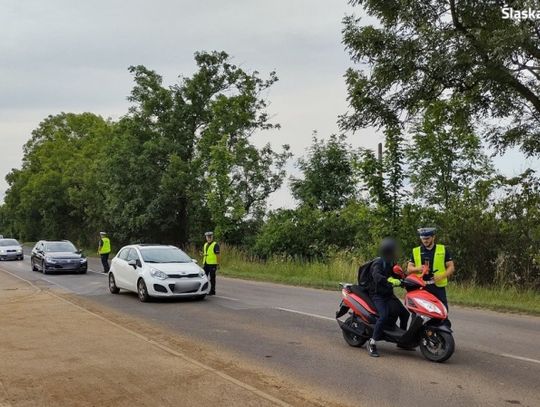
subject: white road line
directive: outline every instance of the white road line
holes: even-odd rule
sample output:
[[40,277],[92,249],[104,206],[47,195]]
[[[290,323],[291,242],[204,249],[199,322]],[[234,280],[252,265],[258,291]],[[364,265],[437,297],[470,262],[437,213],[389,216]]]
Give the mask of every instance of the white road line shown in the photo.
[[328,317],[315,314],[308,313],[300,311],[284,308],[278,307],[274,309],[277,309],[283,311],[294,313],[298,314],[312,317],[326,320],[335,321],[335,318]]
[[[83,311],[97,318],[110,324],[115,327],[136,337],[170,354],[183,359],[188,362],[212,373],[244,389],[281,407],[292,407],[290,404],[250,385],[235,378],[219,370],[198,361],[188,356],[139,333],[110,320],[103,316],[93,312],[73,302],[50,291],[46,291],[46,293]],[[29,284],[40,291],[43,291],[31,282],[8,271],[0,268],[0,270],[9,274]]]
[[509,354],[499,354],[499,356],[501,356],[518,360],[525,361],[529,362],[536,363],[540,364],[540,360],[518,356]]
[[213,296],[216,298],[220,298],[233,301],[242,301],[239,299],[234,298],[218,295]]

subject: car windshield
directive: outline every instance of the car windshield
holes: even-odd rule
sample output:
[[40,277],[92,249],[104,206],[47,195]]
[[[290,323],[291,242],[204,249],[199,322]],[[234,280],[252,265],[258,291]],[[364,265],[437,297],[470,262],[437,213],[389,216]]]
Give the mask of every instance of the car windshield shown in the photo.
[[45,247],[45,251],[48,252],[75,252],[76,250],[75,246],[71,243],[69,242],[49,242],[51,243],[46,243]]
[[20,245],[17,240],[13,239],[3,239],[1,240],[0,241],[0,246],[20,246]]
[[155,247],[151,248],[141,248],[140,250],[143,260],[148,263],[187,263],[192,261],[190,257],[178,248],[170,247],[160,247],[158,248]]

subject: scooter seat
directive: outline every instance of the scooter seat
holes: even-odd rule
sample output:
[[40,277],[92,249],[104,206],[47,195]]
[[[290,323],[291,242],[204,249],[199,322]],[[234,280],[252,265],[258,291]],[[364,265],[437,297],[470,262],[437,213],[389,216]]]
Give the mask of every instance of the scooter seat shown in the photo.
[[369,295],[368,289],[359,285],[352,285],[350,288],[351,292],[358,296],[362,299],[374,310],[376,310],[376,307]]

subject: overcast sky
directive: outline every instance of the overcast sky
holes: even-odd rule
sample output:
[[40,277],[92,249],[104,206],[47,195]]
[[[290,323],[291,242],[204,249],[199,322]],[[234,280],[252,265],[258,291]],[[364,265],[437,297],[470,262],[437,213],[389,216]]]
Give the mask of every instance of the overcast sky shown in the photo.
[[[117,118],[126,112],[128,105],[126,98],[132,86],[132,79],[126,68],[130,65],[143,64],[163,75],[166,84],[173,84],[179,74],[189,75],[194,71],[193,53],[198,50],[226,50],[246,70],[259,70],[263,75],[275,69],[280,80],[269,92],[270,112],[283,129],[256,135],[255,142],[260,145],[269,141],[275,146],[288,143],[296,156],[303,155],[315,129],[322,137],[337,132],[336,117],[347,109],[343,75],[350,62],[341,42],[341,19],[352,11],[345,0],[275,0],[271,1],[237,0],[222,1],[212,0],[185,1],[175,0],[100,0],[88,1],[76,0],[20,1],[0,0],[0,201],[7,186],[3,178],[12,168],[20,166],[23,145],[39,122],[50,113],[90,111],[108,117]],[[497,165],[506,174],[517,173],[530,165],[539,169],[538,160],[526,162],[515,152],[497,160]],[[380,138],[374,131],[366,130],[349,138],[353,145],[374,148]],[[283,188],[270,199],[273,207],[293,205],[287,189]]]

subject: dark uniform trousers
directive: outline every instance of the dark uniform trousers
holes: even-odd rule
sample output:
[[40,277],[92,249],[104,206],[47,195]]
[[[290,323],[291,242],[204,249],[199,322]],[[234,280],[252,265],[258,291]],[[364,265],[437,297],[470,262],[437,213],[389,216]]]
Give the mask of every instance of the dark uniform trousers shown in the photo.
[[203,268],[206,274],[210,281],[211,286],[210,290],[210,294],[215,294],[216,290],[215,291],[216,285],[216,277],[217,265],[212,265],[204,264]]
[[110,268],[109,261],[108,262],[109,254],[110,253],[105,253],[107,254],[102,254],[100,255],[103,268],[104,272],[109,272]]

